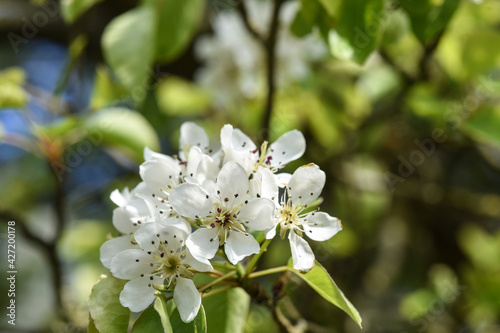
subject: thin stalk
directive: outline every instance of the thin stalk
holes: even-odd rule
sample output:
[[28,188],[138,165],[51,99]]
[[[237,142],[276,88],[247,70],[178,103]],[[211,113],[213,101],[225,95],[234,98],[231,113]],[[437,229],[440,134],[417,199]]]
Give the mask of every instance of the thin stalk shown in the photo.
[[277,267],[260,271],[248,274],[248,278],[250,279],[258,277],[267,275],[281,272],[285,271],[290,270],[290,267],[286,266],[279,266],[281,267]]
[[259,260],[263,253],[267,251],[267,248],[271,241],[271,239],[266,239],[262,245],[261,246],[260,252],[252,258],[247,267],[246,271],[246,275],[248,275],[252,270],[256,264],[258,260]]
[[222,287],[206,293],[203,293],[201,296],[202,298],[210,296],[218,293],[223,292],[232,288],[234,288],[234,286],[228,285],[223,287]]
[[201,286],[198,290],[200,291],[198,292],[204,292],[202,291],[206,290],[214,285],[215,285],[229,278],[237,273],[236,269],[212,281],[211,282]]

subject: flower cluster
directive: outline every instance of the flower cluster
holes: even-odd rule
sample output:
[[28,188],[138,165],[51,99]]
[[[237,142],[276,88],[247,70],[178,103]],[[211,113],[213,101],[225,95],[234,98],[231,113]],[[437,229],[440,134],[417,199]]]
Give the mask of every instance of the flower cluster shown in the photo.
[[317,165],[309,164],[298,168],[292,175],[279,172],[286,164],[301,157],[305,150],[305,140],[301,132],[295,130],[284,134],[273,144],[263,143],[259,149],[253,141],[240,130],[226,124],[221,131],[221,149],[211,150],[207,135],[201,127],[188,121],[181,126],[180,147],[178,155],[171,157],[145,149],[145,161],[140,167],[141,182],[132,190],[114,191],[111,195],[112,201],[118,206],[113,213],[113,224],[123,235],[105,242],[101,248],[101,262],[118,278],[129,280],[120,295],[120,303],[134,311],[142,311],[152,303],[156,289],[172,292],[173,299],[184,322],[192,321],[198,312],[201,302],[200,294],[192,280],[196,272],[206,272],[212,270],[211,260],[218,252],[234,265],[250,255],[260,253],[260,244],[252,235],[259,231],[270,240],[278,233],[283,240],[288,234],[293,261],[293,268],[306,273],[314,264],[314,255],[303,235],[320,242],[328,239],[342,229],[340,221],[326,213],[315,210],[309,211],[307,207],[319,197],[325,182],[325,174]]
[[[213,35],[200,37],[197,42],[195,50],[198,57],[206,64],[198,71],[196,76],[197,82],[213,92],[217,101],[224,105],[236,103],[245,98],[254,98],[264,91],[265,63],[266,54],[262,45],[250,34],[237,10],[229,10],[218,13],[212,20]],[[283,86],[287,83],[303,80],[310,72],[310,63],[321,60],[328,53],[318,34],[313,34],[299,38],[292,33],[290,28],[295,17],[300,8],[300,1],[294,0],[283,3],[278,19],[278,35],[276,49],[276,69],[278,86]],[[273,9],[273,1],[250,0],[245,2],[247,7],[249,24],[262,36],[267,36]]]

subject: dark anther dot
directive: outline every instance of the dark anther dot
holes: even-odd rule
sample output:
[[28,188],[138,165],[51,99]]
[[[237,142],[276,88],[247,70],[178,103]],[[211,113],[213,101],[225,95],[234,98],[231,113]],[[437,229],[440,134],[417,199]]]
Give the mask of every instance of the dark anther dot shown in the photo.
[[139,259],[134,260],[137,262],[139,262]]
[[144,274],[141,274],[140,277],[144,277]]
[[283,151],[282,154],[283,156],[285,153],[285,151]]
[[217,190],[217,194],[220,194],[220,190]]
[[166,240],[163,242],[166,244],[168,244],[168,241]]
[[163,211],[159,211],[160,214],[163,214]]
[[152,252],[150,251],[147,252],[150,256]]
[[224,202],[228,202],[229,200],[230,199],[226,197],[225,199],[224,197]]
[[262,196],[259,194],[256,195],[258,199],[259,198]]
[[152,197],[155,197],[155,194],[153,192]]
[[148,284],[148,287],[151,287],[151,284]]
[[308,231],[311,233],[314,231],[310,230]]
[[245,204],[248,204],[248,200],[245,200]]
[[154,246],[155,242],[154,241],[151,242]]
[[157,237],[160,237],[160,234],[156,234]]
[[236,199],[239,195],[240,194],[234,194],[234,196]]
[[190,176],[193,177],[193,173],[190,173]]
[[311,197],[314,193],[312,192],[310,193]]
[[172,177],[172,175],[169,175],[169,179],[173,178]]
[[303,197],[301,196],[297,197],[300,199]]
[[178,236],[175,235],[172,237],[176,238]]
[[153,280],[153,276],[150,276],[150,280]]
[[213,242],[213,238],[212,239],[211,237],[210,242]]
[[209,199],[209,195],[206,195],[206,198]]
[[172,250],[170,250],[170,253],[174,253],[174,251]]

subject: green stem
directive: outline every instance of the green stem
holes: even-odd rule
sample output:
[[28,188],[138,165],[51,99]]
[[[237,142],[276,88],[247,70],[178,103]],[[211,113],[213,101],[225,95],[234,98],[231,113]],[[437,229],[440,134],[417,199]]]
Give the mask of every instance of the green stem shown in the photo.
[[250,273],[263,253],[267,251],[267,248],[270,243],[272,239],[266,239],[262,245],[261,244],[261,249],[259,253],[252,258],[247,267],[246,274],[246,275],[250,274]]
[[232,271],[214,280],[209,283],[202,286],[198,289],[199,291],[200,292],[204,292],[202,291],[206,290],[214,285],[215,285],[219,283],[236,274],[238,272],[235,270]]
[[281,266],[279,267],[273,268],[260,271],[248,274],[248,278],[250,279],[258,277],[281,272],[288,270],[292,269],[291,268],[287,266]]
[[203,293],[201,296],[202,298],[210,296],[227,290],[235,287],[231,285],[227,285],[227,286],[222,287],[206,293]]

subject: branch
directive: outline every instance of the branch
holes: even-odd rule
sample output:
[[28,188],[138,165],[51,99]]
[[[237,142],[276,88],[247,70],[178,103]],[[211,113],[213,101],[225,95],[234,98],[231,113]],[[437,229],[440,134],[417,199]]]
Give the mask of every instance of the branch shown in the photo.
[[275,54],[277,39],[279,12],[284,0],[275,0],[268,37],[265,43],[266,52],[267,78],[267,82],[268,90],[266,104],[265,102],[264,116],[261,127],[264,131],[262,141],[269,141],[269,133],[271,117],[274,103],[275,81]]
[[238,10],[240,14],[244,24],[249,33],[260,42],[263,44],[267,43],[266,42],[264,37],[260,35],[260,33],[255,30],[252,26],[250,22],[248,17],[248,13],[244,1],[241,1],[239,6],[237,6]]

